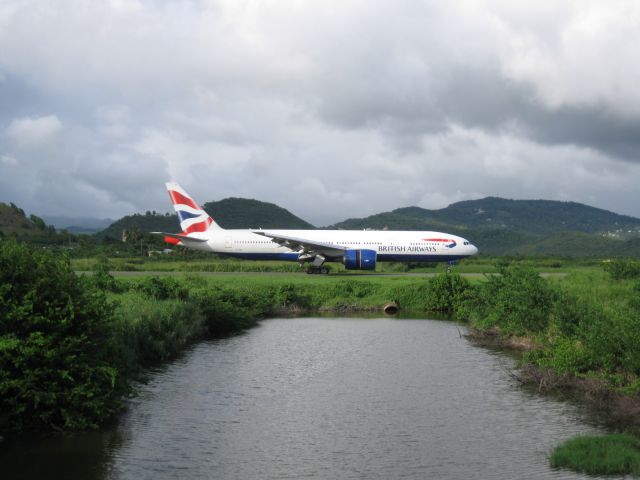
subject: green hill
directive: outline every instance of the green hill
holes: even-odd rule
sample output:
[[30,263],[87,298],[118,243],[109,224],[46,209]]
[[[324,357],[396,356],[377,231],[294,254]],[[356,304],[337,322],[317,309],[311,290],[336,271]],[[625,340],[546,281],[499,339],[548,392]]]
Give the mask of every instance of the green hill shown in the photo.
[[136,230],[142,232],[151,232],[155,231],[170,232],[177,232],[180,230],[177,216],[172,213],[164,213],[148,212],[144,214],[138,214],[128,215],[112,223],[110,226],[96,234],[97,238],[103,239],[108,238],[112,240],[121,240],[123,235],[123,231],[131,231]]
[[55,229],[44,222],[41,218],[34,215],[27,217],[24,211],[12,203],[10,204],[0,203],[0,233],[4,236],[13,236],[18,238],[35,237],[45,237],[55,233]]
[[294,229],[314,229],[314,226],[291,213],[287,210],[274,204],[250,199],[232,197],[218,201],[205,203],[203,207],[219,225],[225,228],[271,228]]
[[458,202],[442,209],[432,210],[416,207],[406,207],[360,219],[349,219],[334,226],[338,228],[380,228],[381,221],[386,220],[393,225],[393,229],[412,229],[418,226],[435,226],[440,225],[446,228],[473,229],[482,228],[505,229],[524,234],[537,235],[549,235],[565,231],[577,231],[587,233],[619,232],[631,230],[640,234],[640,219],[628,216],[621,215],[601,209],[574,202],[564,202],[544,200],[512,200],[492,197],[482,199]]
[[377,229],[387,228],[394,230],[430,230],[443,231],[467,237],[475,243],[483,254],[530,254],[564,256],[610,256],[617,255],[640,256],[640,219],[615,213],[578,203],[541,200],[511,200],[493,197],[483,199],[458,202],[438,210],[431,210],[418,207],[407,207],[362,218],[352,218],[336,224],[333,228],[354,229],[372,228]]
[[27,235],[37,233],[37,227],[33,222],[26,218],[24,211],[13,204],[0,203],[0,230],[5,234],[25,234]]
[[[453,204],[443,209],[430,211],[429,216],[456,224],[462,224],[470,228],[485,226],[503,228],[536,235],[547,235],[564,231],[577,231],[587,233],[596,233],[628,229],[640,232],[640,219],[628,216],[621,215],[605,210],[574,202],[565,202],[545,200],[512,200],[493,197],[488,197],[483,199],[459,202]],[[411,212],[404,212],[405,214],[421,216],[421,212],[415,211],[416,207],[410,207]]]
[[[297,229],[314,229],[314,226],[294,215],[287,210],[274,204],[251,199],[237,198],[228,198],[220,201],[204,203],[203,208],[222,228],[274,228]],[[179,221],[175,213],[164,213],[148,212],[144,214],[137,214],[125,216],[97,234],[99,238],[121,239],[123,230],[131,231],[136,229],[142,232],[162,231],[171,233],[180,231]]]

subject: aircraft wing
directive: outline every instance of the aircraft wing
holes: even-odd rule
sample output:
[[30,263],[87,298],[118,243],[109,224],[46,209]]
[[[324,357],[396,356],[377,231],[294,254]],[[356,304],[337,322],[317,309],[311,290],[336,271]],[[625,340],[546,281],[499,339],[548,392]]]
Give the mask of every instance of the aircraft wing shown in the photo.
[[305,252],[314,252],[328,250],[334,250],[343,251],[348,249],[341,245],[329,242],[322,242],[299,237],[292,236],[261,230],[255,230],[251,232],[269,238],[276,243],[293,250],[302,250]]
[[196,238],[188,236],[184,234],[178,234],[159,232],[150,232],[153,234],[171,238],[177,240],[184,242],[193,242],[198,243],[205,242],[208,240],[204,239]]

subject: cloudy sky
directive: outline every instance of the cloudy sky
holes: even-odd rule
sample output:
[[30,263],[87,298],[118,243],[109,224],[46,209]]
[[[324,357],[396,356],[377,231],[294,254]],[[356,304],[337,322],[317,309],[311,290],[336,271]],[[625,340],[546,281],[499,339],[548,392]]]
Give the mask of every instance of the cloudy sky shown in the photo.
[[455,201],[492,196],[572,200],[640,217],[640,3],[636,1],[553,1],[329,0],[317,1],[271,0],[1,0],[0,5],[0,201],[11,201],[38,215],[117,217],[138,211],[171,209],[163,182],[176,180],[200,202],[238,196],[274,202],[318,225],[410,205],[439,209]]

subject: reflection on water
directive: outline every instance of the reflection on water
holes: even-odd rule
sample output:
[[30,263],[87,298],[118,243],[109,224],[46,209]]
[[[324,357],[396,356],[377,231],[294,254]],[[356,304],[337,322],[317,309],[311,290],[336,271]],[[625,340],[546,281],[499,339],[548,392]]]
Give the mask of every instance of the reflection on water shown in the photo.
[[547,456],[554,445],[576,434],[597,432],[573,405],[519,389],[504,370],[515,363],[509,356],[474,347],[459,335],[458,326],[449,322],[393,319],[299,318],[268,320],[243,335],[199,344],[181,358],[152,376],[114,427],[71,438],[4,445],[0,462],[3,478],[152,479],[197,478],[209,479],[354,478],[582,478],[569,472],[549,470]]

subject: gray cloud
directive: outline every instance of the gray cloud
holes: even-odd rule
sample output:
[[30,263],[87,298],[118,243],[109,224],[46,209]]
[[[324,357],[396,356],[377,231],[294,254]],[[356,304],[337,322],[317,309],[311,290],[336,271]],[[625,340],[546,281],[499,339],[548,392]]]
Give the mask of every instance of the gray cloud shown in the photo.
[[565,3],[549,2],[404,2],[402,8],[392,1],[310,3],[218,0],[181,2],[67,0],[52,5],[42,0],[16,0],[0,4],[0,200],[12,201],[38,214],[112,216],[148,209],[169,210],[162,182],[177,180],[203,202],[230,196],[247,196],[275,202],[318,224],[413,204],[439,208],[453,201],[488,195],[576,200],[640,217],[640,183],[640,93],[636,88],[640,75],[634,46],[640,42],[640,7],[626,1]]

